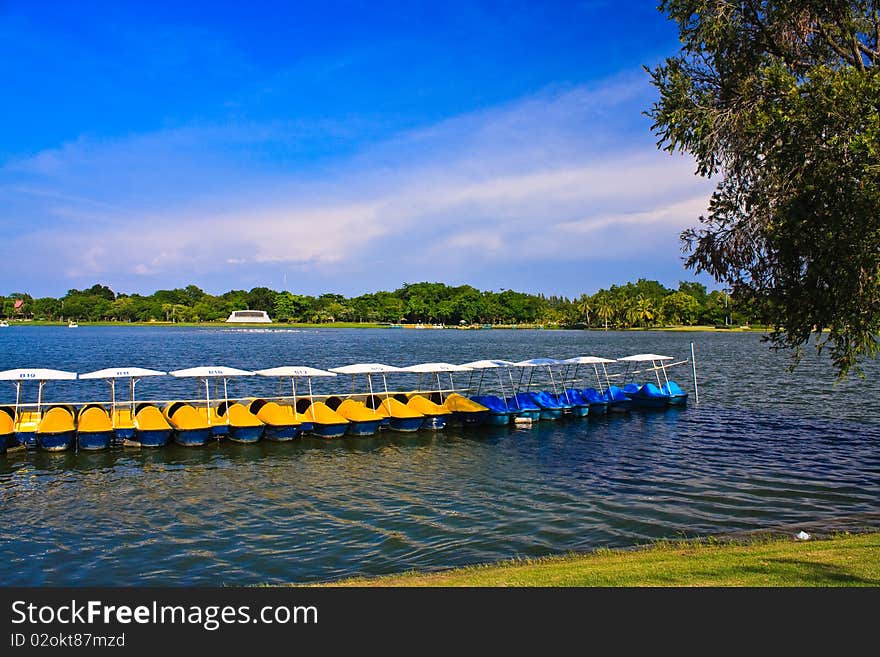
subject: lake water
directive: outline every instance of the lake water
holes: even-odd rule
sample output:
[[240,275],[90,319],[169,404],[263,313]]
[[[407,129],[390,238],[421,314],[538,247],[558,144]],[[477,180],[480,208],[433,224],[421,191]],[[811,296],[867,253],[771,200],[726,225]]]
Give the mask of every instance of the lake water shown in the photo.
[[[428,361],[464,362],[484,358],[566,357],[589,354],[615,357],[647,351],[687,358],[692,339],[696,344],[701,401],[684,409],[537,424],[533,429],[484,428],[403,435],[385,431],[375,437],[329,441],[307,438],[293,444],[217,445],[203,448],[117,449],[102,453],[18,453],[0,457],[0,582],[6,585],[201,585],[303,582],[422,569],[635,544],[659,538],[727,533],[874,513],[880,508],[880,423],[877,419],[877,364],[867,367],[867,381],[856,379],[836,385],[829,364],[810,353],[793,375],[784,355],[770,352],[755,333],[721,333],[533,331],[285,330],[15,327],[0,331],[0,368],[47,367],[83,372],[118,365],[171,369],[216,363],[255,370],[288,363],[332,367],[361,361],[404,365]],[[48,384],[49,401],[108,397],[106,383]],[[163,378],[138,384],[142,397],[195,396],[195,383]],[[230,394],[270,394],[275,384],[249,380],[230,389]],[[678,367],[675,378],[691,393],[690,368]],[[12,386],[2,386],[0,402],[12,400]],[[393,388],[413,383],[403,378],[389,381]],[[348,378],[333,382],[337,390],[347,390]]]

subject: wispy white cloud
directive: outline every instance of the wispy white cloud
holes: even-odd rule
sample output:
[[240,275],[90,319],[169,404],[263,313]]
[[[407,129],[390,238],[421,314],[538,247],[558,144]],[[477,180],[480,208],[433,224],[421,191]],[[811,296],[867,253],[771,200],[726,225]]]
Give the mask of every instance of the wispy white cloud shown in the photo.
[[333,126],[285,124],[187,127],[107,142],[87,137],[26,159],[8,163],[0,169],[0,197],[8,211],[0,220],[15,227],[8,258],[0,265],[4,277],[11,277],[23,258],[72,282],[111,278],[131,290],[225,278],[231,288],[245,274],[279,285],[282,274],[295,269],[314,285],[356,292],[435,275],[456,282],[490,261],[506,267],[515,262],[527,267],[560,259],[584,262],[583,289],[589,289],[589,259],[645,255],[664,243],[662,277],[678,267],[677,233],[703,211],[709,186],[694,176],[690,160],[657,153],[640,110],[648,103],[644,78],[621,77],[598,86],[558,90],[423,127],[333,161],[298,160],[287,167],[277,154],[333,130]]

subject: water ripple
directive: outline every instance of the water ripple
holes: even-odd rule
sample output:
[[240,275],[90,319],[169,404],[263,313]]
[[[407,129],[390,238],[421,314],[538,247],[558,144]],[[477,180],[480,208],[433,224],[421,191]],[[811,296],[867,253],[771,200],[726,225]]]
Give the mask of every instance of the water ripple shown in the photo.
[[[831,387],[828,365],[810,357],[794,375],[752,335],[698,335],[704,403],[683,410],[542,424],[529,430],[503,428],[404,435],[384,433],[372,438],[327,442],[309,438],[295,444],[222,445],[202,449],[122,450],[93,454],[13,454],[0,458],[0,543],[7,558],[0,563],[0,578],[8,585],[189,585],[276,583],[438,568],[491,560],[632,544],[662,538],[748,531],[779,524],[810,523],[877,511],[880,500],[880,432],[873,400],[856,381]],[[82,329],[76,332],[53,329],[6,330],[0,334],[0,368],[43,366],[82,370],[114,365],[139,352],[139,365],[169,369],[202,363],[203,352],[230,366],[258,368],[279,364],[278,353],[308,353],[301,360],[322,367],[372,359],[402,365],[409,362],[591,353],[615,356],[644,350],[684,355],[691,335],[563,332],[461,332],[305,331],[301,332],[152,329]]]

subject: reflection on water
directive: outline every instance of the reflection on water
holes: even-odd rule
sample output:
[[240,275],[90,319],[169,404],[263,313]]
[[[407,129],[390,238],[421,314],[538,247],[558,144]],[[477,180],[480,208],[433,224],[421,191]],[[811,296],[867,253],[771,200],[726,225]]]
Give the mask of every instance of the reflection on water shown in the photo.
[[[733,532],[876,511],[880,500],[880,433],[867,385],[854,381],[833,387],[830,369],[815,358],[791,376],[782,357],[769,353],[754,335],[482,331],[322,331],[290,333],[160,329],[81,329],[75,332],[58,329],[17,329],[0,334],[0,367],[47,366],[81,371],[125,363],[166,369],[212,363],[257,369],[289,362],[328,367],[354,362],[381,361],[402,365],[420,361],[594,354],[616,356],[648,350],[682,357],[695,338],[702,377],[701,404],[686,409],[540,424],[529,430],[499,427],[325,441],[309,437],[291,444],[215,445],[203,448],[126,449],[99,453],[19,453],[0,458],[0,543],[7,558],[0,563],[0,577],[5,584],[241,584],[315,580],[422,569],[607,546],[624,546],[661,537]],[[82,397],[79,385],[62,393]]]

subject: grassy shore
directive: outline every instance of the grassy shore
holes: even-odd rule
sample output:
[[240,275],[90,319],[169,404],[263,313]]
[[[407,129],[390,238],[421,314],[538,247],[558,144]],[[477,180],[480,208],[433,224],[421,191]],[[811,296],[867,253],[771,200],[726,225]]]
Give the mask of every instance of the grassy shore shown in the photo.
[[586,554],[528,560],[519,560],[432,573],[414,573],[365,579],[349,579],[327,585],[332,586],[376,586],[391,587],[470,586],[515,587],[555,586],[880,586],[880,533],[838,535],[822,540],[796,541],[790,538],[757,538],[738,542],[696,541],[661,542],[646,548],[633,550],[600,550]]

